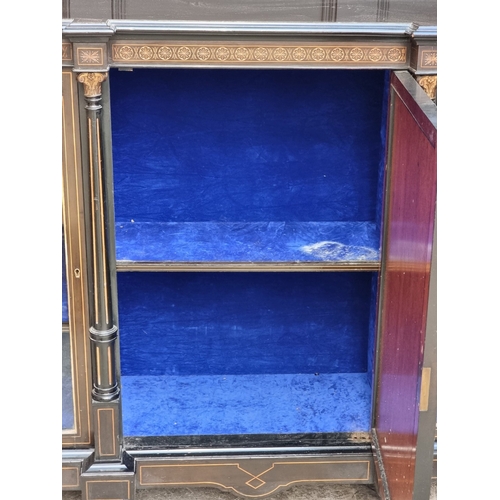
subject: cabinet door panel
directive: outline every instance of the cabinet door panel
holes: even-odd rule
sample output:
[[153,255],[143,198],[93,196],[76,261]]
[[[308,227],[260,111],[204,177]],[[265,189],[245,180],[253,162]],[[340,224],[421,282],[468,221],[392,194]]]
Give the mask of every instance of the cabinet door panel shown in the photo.
[[427,321],[435,212],[436,186],[436,107],[409,73],[400,72],[392,74],[391,91],[390,137],[388,159],[388,176],[385,205],[386,209],[379,318],[379,356],[377,396],[375,414],[375,426],[383,464],[387,479],[387,487],[392,498],[400,500],[416,500],[414,493],[417,436],[422,430],[419,426],[419,405],[426,331],[429,327]]
[[80,146],[80,131],[78,121],[78,105],[76,79],[70,70],[62,72],[62,135],[63,139],[62,159],[63,217],[64,243],[63,254],[65,262],[63,269],[63,321],[63,446],[69,447],[80,446],[87,446],[91,444],[89,403],[91,386],[89,364],[90,360],[87,334],[88,328],[86,310],[86,284],[84,236],[84,227]]

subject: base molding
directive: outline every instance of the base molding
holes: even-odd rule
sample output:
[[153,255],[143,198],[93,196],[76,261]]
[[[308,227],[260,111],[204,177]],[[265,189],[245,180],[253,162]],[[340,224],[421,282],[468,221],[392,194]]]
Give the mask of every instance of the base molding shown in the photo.
[[77,491],[81,490],[81,474],[90,467],[94,460],[94,449],[81,451],[75,450],[64,450],[62,457],[62,489],[69,491]]
[[63,459],[63,489],[82,491],[82,500],[134,500],[136,490],[140,489],[212,487],[229,492],[241,498],[266,498],[298,484],[374,484],[374,463],[371,451],[315,452],[308,451],[306,447],[301,453],[232,454],[211,456],[197,456],[192,454],[180,455],[162,454],[162,450],[124,453],[124,464],[109,464],[95,463],[89,467]]
[[306,455],[302,456],[248,457],[240,457],[230,456],[225,458],[211,459],[202,458],[177,460],[167,459],[138,459],[136,463],[137,481],[137,488],[181,487],[212,486],[244,498],[265,498],[296,484],[319,483],[370,484],[373,480],[373,461],[370,455],[350,455],[334,456],[324,455],[316,456]]

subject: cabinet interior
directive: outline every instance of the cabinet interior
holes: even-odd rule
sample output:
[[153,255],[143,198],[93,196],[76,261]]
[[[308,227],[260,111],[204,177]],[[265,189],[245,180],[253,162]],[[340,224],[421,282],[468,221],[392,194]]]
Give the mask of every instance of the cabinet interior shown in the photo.
[[[145,436],[365,432],[371,428],[373,367],[386,128],[387,73],[379,70],[171,69],[110,70],[109,85],[111,107],[118,302],[124,436]],[[183,263],[183,273],[174,266]]]

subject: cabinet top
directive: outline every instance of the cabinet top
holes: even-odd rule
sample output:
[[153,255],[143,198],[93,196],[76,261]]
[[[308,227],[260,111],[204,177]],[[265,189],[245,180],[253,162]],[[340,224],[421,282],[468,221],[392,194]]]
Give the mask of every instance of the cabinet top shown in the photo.
[[159,21],[170,22],[175,21],[237,23],[295,23],[300,24],[337,23],[416,23],[421,26],[437,26],[437,0],[371,0],[206,0],[200,1],[186,0],[62,0],[62,18],[83,21],[102,21],[117,20],[140,21]]

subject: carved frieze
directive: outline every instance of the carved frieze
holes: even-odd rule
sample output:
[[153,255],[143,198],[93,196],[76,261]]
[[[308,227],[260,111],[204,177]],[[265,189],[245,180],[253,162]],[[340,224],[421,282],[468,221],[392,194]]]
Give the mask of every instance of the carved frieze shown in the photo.
[[407,49],[404,44],[398,45],[333,44],[329,45],[295,44],[233,44],[229,43],[219,44],[210,43],[202,44],[178,43],[136,43],[118,42],[112,44],[112,59],[114,63],[152,64],[156,65],[181,64],[205,64],[244,65],[248,64],[261,65],[289,64],[293,65],[302,64],[309,66],[319,65],[374,66],[386,64],[392,66],[399,64],[404,65],[407,61]]

